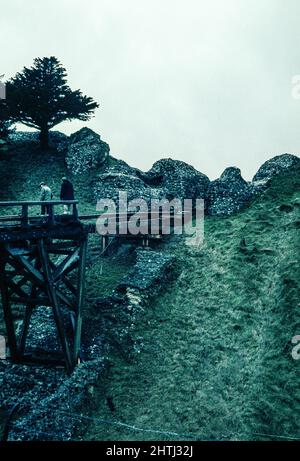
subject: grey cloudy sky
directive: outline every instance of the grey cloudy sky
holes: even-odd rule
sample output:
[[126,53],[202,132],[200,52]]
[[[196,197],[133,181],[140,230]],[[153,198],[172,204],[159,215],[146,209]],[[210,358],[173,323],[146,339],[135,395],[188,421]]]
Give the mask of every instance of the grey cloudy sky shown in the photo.
[[53,55],[59,58],[68,71],[69,83],[73,89],[80,88],[86,94],[95,98],[100,104],[95,117],[88,123],[75,122],[60,124],[57,129],[70,133],[86,125],[98,132],[110,145],[112,154],[145,171],[159,158],[170,157],[188,162],[213,179],[219,176],[226,166],[239,166],[245,179],[250,179],[264,160],[284,152],[296,153],[300,151],[300,101],[291,98],[291,80],[293,75],[300,74],[300,0],[41,0],[0,0],[0,30],[1,56],[0,73],[10,78],[25,65],[30,66],[34,58]]

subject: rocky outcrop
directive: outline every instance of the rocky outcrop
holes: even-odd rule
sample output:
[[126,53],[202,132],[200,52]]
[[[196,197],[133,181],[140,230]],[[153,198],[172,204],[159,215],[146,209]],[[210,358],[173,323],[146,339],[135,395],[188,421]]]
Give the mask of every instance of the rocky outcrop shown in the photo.
[[252,182],[247,182],[242,178],[240,170],[235,167],[227,168],[223,173],[220,178],[210,183],[206,197],[206,201],[207,213],[213,215],[229,215],[239,211],[250,202],[253,197],[267,189],[269,184],[273,177],[300,164],[300,158],[291,154],[284,154],[276,157],[269,160],[262,165],[254,177]]
[[87,127],[82,129],[72,134],[66,142],[61,143],[59,150],[66,150],[66,163],[69,169],[74,175],[78,175],[90,169],[95,168],[103,164],[108,158],[110,149],[108,144],[102,141],[99,135]]
[[170,200],[174,198],[185,199],[183,198],[190,199],[200,198],[204,199],[209,183],[208,177],[198,171],[190,165],[185,162],[169,158],[157,161],[147,173],[143,173],[141,176],[145,183],[160,188],[164,196]]
[[[183,161],[168,158],[157,161],[147,173],[129,165],[125,162],[109,156],[109,145],[101,140],[100,136],[89,128],[83,128],[69,137],[59,132],[50,131],[50,143],[56,146],[58,151],[65,153],[65,159],[70,172],[76,175],[92,170],[91,174],[92,178],[91,182],[92,192],[95,201],[105,198],[113,199],[117,204],[120,192],[126,192],[128,201],[139,198],[145,199],[149,203],[151,199],[205,199],[205,209],[208,214],[226,216],[237,212],[247,205],[253,197],[267,189],[271,179],[276,175],[300,164],[300,158],[291,154],[285,154],[274,157],[263,164],[254,177],[251,183],[246,182],[242,177],[239,169],[234,167],[227,168],[218,180],[210,182],[208,177]],[[20,132],[16,131],[11,137],[12,142],[39,142],[39,132]]]
[[137,173],[137,169],[130,167],[126,162],[119,160],[115,160],[113,165],[106,166],[101,174],[99,174],[93,184],[93,192],[96,200],[107,198],[117,201],[119,197],[119,192],[127,192],[128,201],[139,197],[150,201],[151,195],[155,195],[155,192],[141,179]]
[[126,191],[128,195],[128,201],[138,197],[146,200],[166,198],[170,200],[177,198],[181,199],[188,198],[194,199],[199,198],[204,198],[209,184],[209,179],[204,175],[196,170],[191,166],[183,162],[171,159],[164,159],[156,162],[150,170],[145,173],[137,169],[131,167],[124,162],[116,160],[114,166],[109,166],[99,175],[94,183],[94,195],[96,199],[105,198],[112,198],[116,200],[119,195],[119,191]]
[[219,179],[211,182],[208,189],[206,198],[207,206],[207,213],[213,215],[229,215],[239,211],[249,202],[252,197],[252,190],[249,184],[242,178],[240,169],[235,167],[228,167],[223,173]]
[[173,273],[173,267],[176,257],[172,254],[159,251],[154,251],[149,248],[136,250],[136,262],[132,270],[122,279],[112,295],[108,298],[96,300],[95,310],[101,312],[107,312],[106,322],[106,327],[107,331],[113,332],[114,344],[120,350],[122,350],[122,355],[129,359],[134,358],[135,354],[140,352],[142,347],[142,338],[136,336],[137,330],[141,316],[148,305],[148,301],[159,293],[168,282]]
[[[35,131],[31,132],[19,131],[14,130],[9,136],[9,141],[16,144],[29,143],[27,142],[33,143],[40,144],[39,132]],[[68,137],[64,133],[57,131],[49,131],[49,146],[57,147],[63,143],[67,143]]]
[[225,170],[219,179],[210,182],[208,177],[184,162],[168,158],[157,161],[148,172],[143,172],[119,160],[115,160],[114,166],[107,166],[94,183],[94,195],[96,199],[109,198],[118,199],[119,191],[127,191],[128,201],[137,198],[142,198],[148,201],[152,198],[165,199],[171,200],[175,198],[184,199],[193,199],[200,198],[205,199],[205,209],[208,214],[225,216],[238,212],[249,203],[252,198],[266,189],[270,180],[276,175],[293,167],[300,164],[300,160],[297,156],[289,154],[283,154],[264,163],[254,177],[252,182],[247,182],[242,178],[240,168],[230,167]]
[[253,178],[252,182],[253,192],[256,193],[266,188],[269,182],[273,177],[282,172],[286,171],[295,166],[300,165],[300,158],[294,155],[286,153],[275,157],[267,161],[260,167],[258,171]]
[[166,253],[140,249],[136,251],[137,254],[136,263],[133,270],[122,280],[118,288],[119,291],[123,291],[129,288],[133,288],[143,292],[155,288],[157,283],[160,283],[162,279],[162,274],[166,274],[171,267],[175,259],[175,256]]

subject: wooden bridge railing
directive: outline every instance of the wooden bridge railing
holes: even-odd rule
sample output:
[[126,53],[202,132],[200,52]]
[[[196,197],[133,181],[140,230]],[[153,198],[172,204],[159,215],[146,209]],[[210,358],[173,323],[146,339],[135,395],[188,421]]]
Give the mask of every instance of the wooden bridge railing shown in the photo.
[[[52,200],[50,201],[6,201],[0,202],[0,214],[1,212],[1,208],[6,208],[17,207],[21,208],[20,214],[12,215],[0,215],[0,223],[11,222],[16,222],[20,223],[22,227],[26,227],[30,221],[42,218],[40,216],[46,217],[49,224],[55,224],[55,207],[65,205],[72,205],[72,214],[68,216],[72,216],[75,222],[78,220],[78,208],[77,210],[78,200],[60,201],[56,201]],[[29,211],[29,207],[45,207],[48,213],[30,216]]]

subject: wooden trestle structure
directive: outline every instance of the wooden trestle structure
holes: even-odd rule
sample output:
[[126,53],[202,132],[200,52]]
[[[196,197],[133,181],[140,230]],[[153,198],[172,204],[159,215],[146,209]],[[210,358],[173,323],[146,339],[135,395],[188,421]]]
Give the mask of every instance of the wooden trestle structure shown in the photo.
[[[79,221],[77,211],[77,201],[63,202],[50,202],[0,202],[0,207],[22,207],[21,215],[4,216],[0,217],[0,288],[9,349],[12,361],[19,363],[23,362],[60,363],[61,360],[45,359],[26,353],[26,342],[33,310],[38,306],[46,306],[52,308],[53,314],[62,352],[63,362],[70,373],[79,360],[82,319],[82,307],[84,295],[85,271],[87,249],[88,229]],[[12,309],[13,305],[24,305],[24,317],[20,333],[17,337]],[[47,204],[49,213],[45,216],[29,217],[29,207],[35,207]],[[58,205],[71,204],[73,208],[73,213],[69,215],[55,215],[54,208]],[[64,319],[66,312],[70,314],[71,319],[72,331],[67,331]]]
[[[64,364],[68,372],[72,371],[80,359],[80,349],[85,280],[88,234],[96,232],[96,224],[83,224],[83,220],[96,219],[99,215],[78,216],[77,201],[59,201],[35,202],[0,202],[0,210],[20,209],[20,213],[16,215],[0,215],[0,289],[8,342],[11,360],[17,363],[35,362],[49,364]],[[62,357],[53,358],[53,354],[45,354],[41,357],[27,351],[26,343],[34,309],[39,306],[44,306],[52,309],[62,353]],[[23,322],[20,331],[16,332],[12,306],[20,305],[24,307]],[[159,233],[155,235],[143,234],[135,236],[118,234],[113,236],[124,238],[132,237],[142,239],[143,245],[148,245],[148,239],[162,237]],[[71,214],[54,214],[58,206],[61,210],[62,205],[71,205],[73,209]],[[37,215],[36,210],[43,205],[47,207],[47,215]],[[117,213],[118,224],[129,218],[121,213]],[[102,235],[103,249],[107,246],[110,235]],[[35,209],[35,215],[31,216],[29,212],[31,208]],[[159,220],[160,224],[164,215],[160,214]],[[151,221],[151,217],[146,216],[145,221]],[[66,318],[71,321],[66,323]]]

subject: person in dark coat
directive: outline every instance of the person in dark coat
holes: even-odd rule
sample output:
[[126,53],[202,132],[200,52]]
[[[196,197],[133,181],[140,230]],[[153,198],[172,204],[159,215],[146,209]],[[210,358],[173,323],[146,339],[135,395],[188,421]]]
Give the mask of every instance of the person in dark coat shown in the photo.
[[[60,198],[62,201],[69,200],[74,200],[74,189],[72,183],[66,178],[68,177],[63,177],[62,180]],[[65,204],[64,207],[64,214],[69,214],[71,210],[71,205],[69,204]]]

